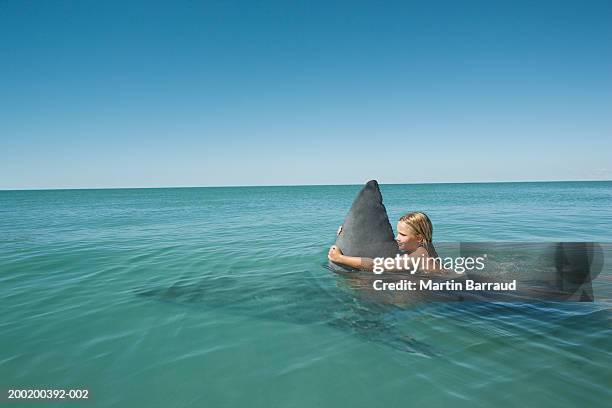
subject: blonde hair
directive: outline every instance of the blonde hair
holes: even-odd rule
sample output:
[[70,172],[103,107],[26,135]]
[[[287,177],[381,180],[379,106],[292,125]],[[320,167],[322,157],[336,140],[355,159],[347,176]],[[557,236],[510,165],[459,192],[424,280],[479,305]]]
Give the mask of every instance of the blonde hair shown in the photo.
[[428,216],[422,212],[413,212],[403,215],[399,220],[400,222],[404,222],[408,227],[412,229],[415,234],[420,235],[424,241],[423,245],[428,252],[430,256],[437,257],[437,254],[433,246],[432,240],[433,234],[433,226]]

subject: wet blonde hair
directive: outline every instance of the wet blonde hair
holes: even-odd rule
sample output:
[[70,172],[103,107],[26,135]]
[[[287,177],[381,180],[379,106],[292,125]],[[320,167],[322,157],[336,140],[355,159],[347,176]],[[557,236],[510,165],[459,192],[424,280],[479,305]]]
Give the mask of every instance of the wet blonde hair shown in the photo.
[[423,245],[428,252],[430,256],[437,257],[437,254],[433,246],[432,240],[433,234],[433,226],[428,216],[422,212],[411,212],[400,217],[399,221],[407,225],[417,235],[421,235],[424,241]]

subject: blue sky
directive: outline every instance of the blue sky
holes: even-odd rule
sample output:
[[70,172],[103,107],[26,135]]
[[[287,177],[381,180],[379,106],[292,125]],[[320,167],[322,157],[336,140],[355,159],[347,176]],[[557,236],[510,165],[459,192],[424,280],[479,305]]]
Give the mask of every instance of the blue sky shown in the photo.
[[163,1],[0,1],[0,189],[315,184],[353,184],[376,178],[383,183],[612,179],[612,1],[319,1]]

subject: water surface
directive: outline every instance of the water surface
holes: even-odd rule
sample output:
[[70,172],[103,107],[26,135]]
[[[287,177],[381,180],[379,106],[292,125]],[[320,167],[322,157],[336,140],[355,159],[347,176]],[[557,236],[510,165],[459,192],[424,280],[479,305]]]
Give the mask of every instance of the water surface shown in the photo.
[[[324,268],[327,250],[334,240],[335,232],[360,186],[0,191],[0,380],[0,388],[89,388],[90,403],[73,402],[70,406],[169,406],[260,407],[405,406],[409,403],[424,406],[507,406],[604,407],[611,398],[610,265],[606,265],[595,283],[598,296],[596,303],[537,302],[509,304],[427,303],[408,308],[396,308],[363,301],[338,277]],[[435,241],[515,241],[519,242],[582,241],[612,242],[612,182],[566,182],[558,183],[526,183],[386,185],[380,186],[392,221],[408,211],[421,210],[431,215]],[[139,289],[190,288],[170,300],[137,295]],[[64,402],[45,402],[44,406],[65,406]]]

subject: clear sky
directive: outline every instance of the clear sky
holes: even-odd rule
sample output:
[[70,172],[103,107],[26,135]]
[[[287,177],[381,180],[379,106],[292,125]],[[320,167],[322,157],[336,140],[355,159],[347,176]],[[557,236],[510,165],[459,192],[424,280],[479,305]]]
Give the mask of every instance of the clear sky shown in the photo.
[[44,1],[0,0],[0,189],[309,184],[354,184],[373,178],[388,183],[612,179],[612,1],[604,1],[324,1]]

